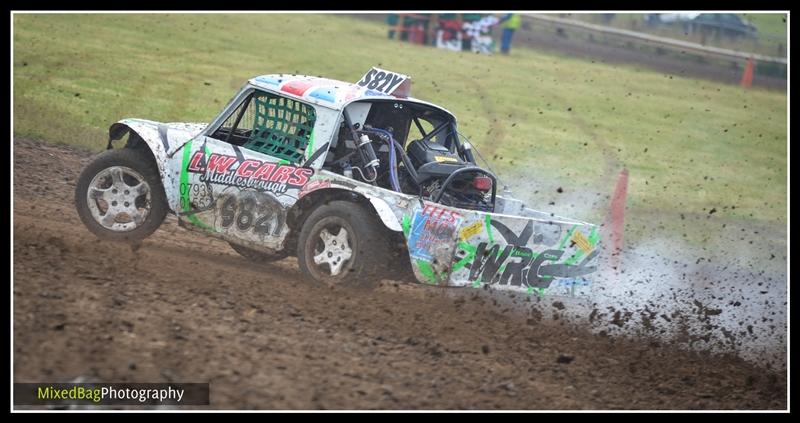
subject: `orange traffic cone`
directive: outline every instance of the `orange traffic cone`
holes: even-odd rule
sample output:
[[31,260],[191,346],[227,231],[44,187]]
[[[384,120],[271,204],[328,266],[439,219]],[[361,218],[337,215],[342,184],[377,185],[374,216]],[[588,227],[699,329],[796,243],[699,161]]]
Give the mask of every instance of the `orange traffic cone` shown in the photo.
[[754,63],[752,58],[748,58],[746,64],[745,69],[742,76],[741,83],[742,88],[750,88],[752,85],[754,70]]

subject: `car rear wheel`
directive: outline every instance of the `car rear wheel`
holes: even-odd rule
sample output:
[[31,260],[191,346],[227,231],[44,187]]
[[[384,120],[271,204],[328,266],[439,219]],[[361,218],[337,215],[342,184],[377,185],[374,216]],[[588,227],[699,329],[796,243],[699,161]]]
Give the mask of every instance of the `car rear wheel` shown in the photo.
[[298,242],[298,261],[301,272],[310,280],[331,285],[341,285],[355,287],[371,287],[378,283],[389,267],[389,247],[386,234],[382,224],[375,216],[359,204],[343,201],[333,201],[314,210],[304,223]]
[[126,148],[108,150],[100,154],[81,173],[76,183],[75,201],[78,215],[87,228],[98,237],[109,240],[132,242],[140,241],[154,232],[162,223],[166,215],[168,207],[158,171],[150,156],[144,150]]

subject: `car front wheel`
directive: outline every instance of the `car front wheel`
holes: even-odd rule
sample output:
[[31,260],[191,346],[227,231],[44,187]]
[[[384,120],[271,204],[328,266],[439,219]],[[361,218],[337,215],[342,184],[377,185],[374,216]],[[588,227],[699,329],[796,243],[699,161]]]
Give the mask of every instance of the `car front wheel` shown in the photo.
[[168,210],[168,206],[157,168],[145,150],[124,148],[108,150],[100,154],[81,173],[76,183],[75,201],[78,215],[87,228],[98,237],[109,240],[132,242],[140,241],[154,232],[162,223]]

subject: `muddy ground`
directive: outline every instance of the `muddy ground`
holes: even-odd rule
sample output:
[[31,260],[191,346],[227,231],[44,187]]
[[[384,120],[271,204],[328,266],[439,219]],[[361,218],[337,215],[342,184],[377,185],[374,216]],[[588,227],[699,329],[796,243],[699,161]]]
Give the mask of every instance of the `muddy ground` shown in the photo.
[[223,242],[180,229],[173,216],[138,249],[97,240],[79,221],[72,202],[76,176],[91,157],[90,153],[17,139],[14,143],[13,244],[14,382],[65,382],[77,379],[100,382],[211,382],[211,408],[272,409],[786,409],[786,374],[767,370],[737,357],[687,351],[666,343],[614,337],[567,325],[558,316],[565,307],[557,299],[519,296],[507,301],[496,301],[496,293],[479,290],[453,290],[383,281],[373,291],[326,288],[303,281],[292,258],[268,266],[249,263]]

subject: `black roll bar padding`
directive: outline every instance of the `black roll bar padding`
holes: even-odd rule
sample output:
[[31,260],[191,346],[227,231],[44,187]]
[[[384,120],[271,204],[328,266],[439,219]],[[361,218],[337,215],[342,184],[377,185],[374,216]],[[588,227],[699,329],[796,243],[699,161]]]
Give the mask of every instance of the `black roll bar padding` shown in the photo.
[[460,146],[458,142],[458,136],[456,127],[455,122],[451,122],[450,132],[445,140],[445,147],[452,151],[456,152],[458,154],[460,150]]
[[237,129],[240,122],[246,110],[249,106],[249,102],[252,98],[256,92],[252,92],[247,96],[241,104],[243,106],[238,115],[225,140],[226,143],[230,143],[230,139],[233,132]]
[[[377,158],[371,143],[367,143],[362,146],[358,135],[358,132],[353,125],[345,108],[342,112],[344,119],[354,141],[362,162],[362,166],[365,166],[373,160],[373,158]],[[377,169],[373,169],[377,180]],[[376,180],[371,183],[376,186]]]
[[411,176],[414,182],[418,186],[420,186],[419,177],[417,172],[407,155],[403,148],[395,141],[394,146],[398,151],[405,166],[408,172]]
[[423,139],[431,139],[433,136],[437,134],[445,127],[450,123],[449,121],[445,121],[433,129],[428,134],[423,137]]
[[420,132],[425,138],[427,135],[419,122],[419,120],[417,116],[415,116],[414,115],[413,120],[416,126]]
[[359,138],[356,130],[353,126],[350,119],[346,109],[343,109],[343,115],[345,123],[350,131],[351,133],[352,138],[356,143],[358,146]]
[[446,189],[456,176],[465,173],[481,173],[487,175],[492,181],[492,191],[491,202],[492,212],[494,212],[496,197],[496,193],[497,181],[495,176],[490,172],[479,167],[463,167],[452,172],[446,179],[438,193],[432,201],[438,204]]

